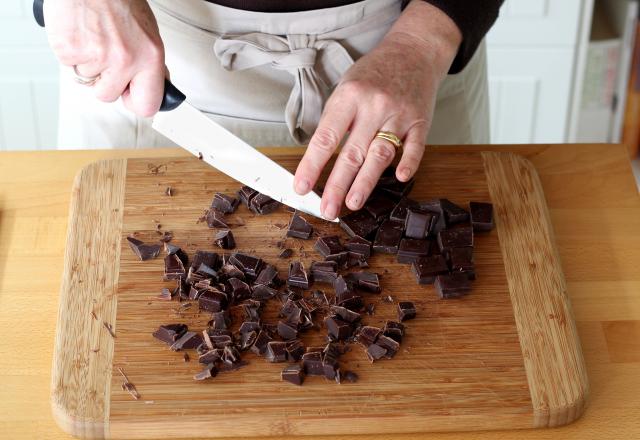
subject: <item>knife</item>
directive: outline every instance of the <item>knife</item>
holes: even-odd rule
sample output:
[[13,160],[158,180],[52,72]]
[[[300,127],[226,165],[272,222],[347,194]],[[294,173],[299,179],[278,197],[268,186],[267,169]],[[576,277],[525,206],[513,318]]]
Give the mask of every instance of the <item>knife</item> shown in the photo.
[[[321,218],[320,204],[321,198],[312,191],[305,195],[298,195],[293,188],[293,174],[209,118],[186,101],[186,96],[167,79],[165,79],[163,98],[159,111],[153,119],[152,127],[159,132],[194,155],[210,165],[245,185],[299,211]],[[43,4],[44,0],[33,0],[33,14],[38,24],[44,28]]]

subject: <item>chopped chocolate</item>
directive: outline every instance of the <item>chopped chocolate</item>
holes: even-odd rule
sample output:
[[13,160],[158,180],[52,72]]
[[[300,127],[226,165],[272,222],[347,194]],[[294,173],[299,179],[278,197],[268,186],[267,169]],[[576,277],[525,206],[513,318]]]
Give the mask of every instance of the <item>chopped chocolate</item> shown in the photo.
[[289,382],[295,385],[301,385],[304,381],[304,371],[300,365],[291,365],[284,368],[281,373],[281,380]]
[[431,244],[431,242],[425,239],[421,239],[403,238],[400,242],[397,255],[397,261],[400,263],[409,264],[414,262],[420,258],[428,256]]
[[238,302],[251,297],[251,289],[248,284],[241,280],[236,278],[231,278],[226,281],[232,294],[233,300]]
[[389,220],[385,220],[381,225],[377,232],[373,245],[373,249],[378,252],[395,254],[397,252],[399,243],[402,237],[403,231],[403,226],[401,223]]
[[257,277],[264,264],[263,260],[257,257],[250,255],[239,253],[235,253],[229,258],[229,262],[235,266],[239,269],[249,278],[253,280]]
[[337,305],[341,306],[353,311],[358,311],[362,310],[364,306],[364,302],[361,296],[353,295],[336,302]]
[[222,349],[216,349],[211,349],[200,355],[199,354],[198,362],[204,364],[212,364],[217,362],[221,360],[223,351]]
[[371,254],[371,242],[365,239],[357,236],[351,238],[345,243],[344,247],[351,252],[360,254],[364,256],[365,258],[369,258]]
[[212,270],[216,270],[220,267],[221,263],[220,258],[218,254],[214,252],[200,251],[196,251],[191,266],[196,270],[203,264],[212,269]]
[[235,249],[236,245],[234,237],[230,230],[224,230],[216,233],[214,239],[214,243],[218,246],[223,249]]
[[382,358],[386,355],[387,351],[388,350],[375,343],[371,343],[368,347],[367,346],[366,353],[371,362],[373,362]]
[[234,213],[240,202],[240,200],[222,193],[216,193],[211,203],[211,207],[221,213],[226,214]]
[[394,208],[395,204],[391,199],[385,196],[378,194],[374,194],[367,200],[363,207],[365,209],[377,220],[385,219]]
[[258,334],[254,343],[252,347],[251,346],[251,351],[258,355],[265,355],[267,348],[268,343],[272,341],[272,338],[262,329]]
[[290,258],[293,254],[293,250],[289,248],[287,248],[283,250],[282,251],[278,256],[278,257],[283,259]]
[[278,335],[283,339],[287,341],[289,340],[296,339],[298,335],[298,331],[296,326],[292,324],[287,322],[279,321],[277,327]]
[[260,307],[261,303],[258,301],[250,300],[242,304],[242,308],[245,315],[246,319],[250,321],[259,322],[260,318]]
[[270,264],[266,264],[260,272],[255,281],[253,285],[277,286],[280,284],[280,280],[278,278],[278,271],[274,266]]
[[165,256],[164,261],[165,268],[164,271],[164,280],[174,280],[184,278],[186,275],[186,271],[183,263],[177,254],[170,254]]
[[343,380],[351,383],[355,383],[359,380],[358,374],[350,370],[348,370],[342,374],[342,378]]
[[451,248],[447,254],[452,271],[465,273],[470,280],[475,280],[475,268],[473,258],[473,248],[469,247],[465,247],[461,248]]
[[344,321],[336,316],[328,316],[324,321],[329,336],[336,340],[344,340],[351,336],[352,332],[352,328],[350,324]]
[[365,310],[368,315],[371,316],[375,314],[375,304],[373,303],[368,303]]
[[335,291],[336,297],[341,297],[345,294],[351,292],[352,290],[347,281],[343,276],[337,276],[337,277],[334,282],[333,285]]
[[[339,374],[339,366],[338,362],[336,358],[327,354],[325,354],[322,359],[322,363],[323,371],[325,378],[331,380],[335,379],[337,374]],[[339,383],[339,378],[338,381]]]
[[328,255],[325,257],[325,261],[332,261],[336,263],[339,267],[343,267],[343,268],[347,267],[348,261],[348,252],[345,251],[334,254]]
[[187,263],[188,265],[188,257],[186,253],[178,246],[165,242],[164,245],[164,249],[167,255],[177,255],[178,257],[186,267]]
[[473,202],[469,202],[471,223],[475,232],[484,232],[492,230],[494,227],[493,206],[491,203]]
[[405,329],[404,325],[399,322],[393,321],[387,321],[382,331],[382,334],[394,340],[400,344],[404,335]]
[[430,230],[430,236],[437,236],[438,233],[446,227],[445,217],[442,205],[440,199],[433,199],[419,204],[419,208],[423,210],[431,212],[434,216],[431,223]]
[[296,362],[300,360],[305,353],[305,349],[301,341],[297,339],[287,341],[286,347],[288,360]]
[[361,320],[361,315],[358,313],[343,307],[334,305],[335,306],[331,306],[331,312],[339,317],[344,321],[352,324],[357,322]]
[[396,198],[402,197],[409,193],[413,187],[416,179],[413,178],[406,182],[400,182],[395,176],[395,168],[389,167],[380,178],[376,188]]
[[271,341],[267,343],[265,356],[268,361],[273,363],[282,362],[286,362],[287,359],[286,342],[276,341]]
[[127,391],[135,400],[139,400],[141,396],[140,395],[137,390],[134,384],[130,382],[128,378],[120,367],[118,367],[118,369],[120,373],[123,377],[124,378],[124,382],[122,383],[121,387],[123,391]]
[[170,196],[170,197],[173,196],[174,190],[171,186],[168,186],[165,190],[165,195]]
[[199,309],[212,312],[218,312],[222,310],[226,307],[227,303],[227,298],[226,294],[216,289],[211,288],[206,290],[198,295]]
[[235,364],[239,363],[241,359],[241,355],[235,346],[231,345],[226,345],[223,349],[222,361],[227,364]]
[[398,320],[403,321],[414,319],[416,315],[416,309],[413,302],[404,301],[406,302],[398,302]]
[[340,218],[340,225],[347,233],[351,237],[355,237],[370,238],[374,233],[378,227],[378,222],[367,210],[359,210],[346,215]]
[[375,344],[385,349],[386,350],[385,357],[392,358],[396,354],[399,349],[399,343],[393,339],[383,335],[379,335],[375,343]]
[[135,238],[131,237],[126,237],[127,240],[131,249],[138,257],[142,261],[146,261],[157,257],[161,250],[162,246],[158,244],[147,244]]
[[337,271],[337,263],[333,261],[318,262],[315,261],[311,263],[310,272],[313,282],[334,284],[334,283],[338,276]]
[[413,200],[406,198],[402,198],[390,213],[389,219],[392,220],[404,223],[406,219],[409,208],[414,208],[418,206],[417,202]]
[[180,337],[186,333],[188,329],[187,325],[183,324],[166,324],[160,326],[156,331],[152,333],[152,336],[170,345],[177,341]]
[[409,238],[418,239],[423,239],[428,236],[430,227],[433,219],[433,214],[430,212],[421,210],[414,208],[410,208],[408,211],[405,222],[405,236]]
[[469,212],[468,212],[459,206],[453,203],[447,199],[441,199],[441,206],[444,213],[445,220],[448,226],[452,225],[457,223],[468,222],[470,218]]
[[190,362],[190,358],[188,354],[188,353],[184,352],[186,353],[183,353],[183,359],[185,363],[188,362]]
[[448,267],[445,258],[441,255],[432,255],[434,256],[422,257],[415,261],[412,265],[412,270],[419,284],[433,284],[437,275],[448,273]]
[[360,328],[356,338],[357,342],[361,344],[365,347],[367,347],[375,342],[378,337],[381,333],[381,329],[376,327],[370,326],[364,326]]
[[356,267],[365,268],[369,266],[367,259],[365,255],[353,252],[348,252],[347,255],[346,268]]
[[280,206],[280,202],[279,202],[264,194],[258,193],[251,199],[250,204],[250,209],[257,214],[264,215],[268,214],[276,210]]
[[227,311],[220,311],[218,312],[213,312],[211,319],[211,327],[214,329],[227,329],[231,323],[229,315]]
[[184,350],[189,349],[194,349],[203,343],[203,338],[201,334],[196,332],[187,331],[178,339],[170,346],[171,350],[176,351]]
[[238,195],[240,200],[247,208],[251,208],[250,205],[252,198],[259,194],[257,191],[247,186],[243,186],[238,192]]
[[224,218],[224,214],[212,208],[207,211],[206,216],[206,221],[209,228],[221,228],[228,229],[229,225],[225,222]]
[[340,244],[339,237],[335,235],[318,238],[314,246],[314,247],[323,257],[327,257],[329,255],[337,254],[343,251],[343,246]]
[[309,283],[308,276],[306,272],[302,263],[303,262],[295,261],[290,263],[288,279],[287,280],[287,285],[307,289],[309,288]]
[[223,265],[220,271],[226,278],[236,278],[244,280],[246,278],[244,272],[240,269],[232,264],[228,263],[224,265]]
[[256,284],[253,288],[251,295],[252,299],[260,301],[265,301],[276,296],[278,292],[274,289],[265,285],[261,284]]
[[377,293],[381,293],[381,288],[378,275],[378,273],[363,271],[349,273],[345,277],[347,283],[351,282],[357,288],[368,292]]
[[200,372],[194,375],[194,380],[200,381],[215,377],[216,376],[218,371],[216,366],[212,363],[208,364],[207,364],[205,368]]
[[[324,369],[322,359],[322,351],[317,351],[309,352],[309,351],[302,356],[302,366],[306,375],[313,376],[324,376]],[[319,349],[322,350],[322,348]]]
[[250,349],[253,345],[254,344],[258,334],[258,332],[254,331],[250,331],[252,332],[241,333],[240,349],[244,351]]
[[469,225],[461,225],[456,227],[442,230],[438,235],[438,245],[441,251],[445,249],[460,247],[473,247],[473,228]]
[[290,237],[294,237],[304,239],[309,239],[313,231],[312,225],[308,223],[305,219],[296,212],[292,217],[290,221],[286,235]]
[[159,300],[169,300],[169,302],[172,298],[172,292],[167,288],[163,288],[162,287],[161,292],[158,296],[154,297]]
[[441,299],[457,298],[464,295],[468,294],[471,289],[471,284],[467,275],[461,272],[453,272],[455,273],[439,275],[436,278],[434,286],[438,294]]

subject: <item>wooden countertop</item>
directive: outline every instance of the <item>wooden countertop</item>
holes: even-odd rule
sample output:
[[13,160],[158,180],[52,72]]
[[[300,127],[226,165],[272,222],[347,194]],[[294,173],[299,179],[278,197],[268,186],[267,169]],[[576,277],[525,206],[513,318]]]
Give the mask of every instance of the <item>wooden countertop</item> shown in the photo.
[[[581,340],[591,386],[589,405],[584,416],[572,425],[559,429],[458,434],[429,434],[428,438],[529,439],[640,438],[640,295],[640,202],[625,148],[620,145],[579,145],[562,145],[463,147],[435,147],[439,151],[508,150],[528,156],[538,170],[546,195]],[[173,150],[132,150],[44,152],[0,152],[0,431],[5,439],[71,439],[54,424],[49,405],[50,373],[71,183],[78,170],[87,163],[104,158],[177,156],[188,153]],[[398,435],[406,439],[423,438],[427,435]],[[269,149],[270,153],[277,154],[278,149]]]

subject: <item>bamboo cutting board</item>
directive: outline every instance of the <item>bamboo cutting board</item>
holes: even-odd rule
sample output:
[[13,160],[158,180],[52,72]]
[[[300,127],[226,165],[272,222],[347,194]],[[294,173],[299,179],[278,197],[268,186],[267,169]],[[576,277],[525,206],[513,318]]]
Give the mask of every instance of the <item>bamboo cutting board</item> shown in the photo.
[[[196,159],[130,159],[96,162],[81,171],[74,182],[52,374],[52,409],[57,422],[66,431],[84,438],[125,438],[253,436],[413,432],[554,427],[572,422],[582,414],[588,394],[588,381],[543,194],[535,169],[528,161],[514,154],[487,153],[428,153],[410,197],[420,200],[441,196],[466,206],[469,200],[493,202],[497,224],[494,232],[476,236],[475,256],[477,277],[470,295],[457,300],[438,300],[431,286],[418,286],[408,266],[396,264],[394,256],[376,255],[370,260],[371,270],[382,274],[383,295],[416,303],[419,317],[407,323],[407,334],[396,357],[371,364],[357,344],[341,360],[341,368],[358,372],[359,382],[338,384],[309,376],[301,388],[279,380],[283,364],[270,364],[250,353],[244,356],[250,365],[205,382],[193,382],[192,375],[201,369],[194,353],[190,362],[150,336],[160,323],[186,322],[191,329],[202,330],[209,318],[194,307],[178,313],[178,302],[155,300],[162,287],[173,285],[162,281],[163,259],[139,262],[123,238],[135,232],[143,241],[157,240],[156,228],[173,231],[174,241],[192,255],[196,249],[214,250],[213,231],[197,221],[217,191],[233,194],[240,185]],[[283,238],[290,213],[283,209],[266,216],[256,216],[241,206],[233,218],[237,250],[253,253],[276,265],[284,278],[289,262],[276,258],[280,250],[275,243]],[[373,294],[364,299],[378,304],[374,316],[364,316],[364,323],[379,326],[396,316],[395,307]],[[306,266],[320,256],[312,250],[313,242],[288,238],[285,243]],[[142,397],[138,401],[122,390],[121,367]],[[300,156],[284,153],[273,157],[293,171]],[[305,345],[319,344],[325,331],[303,333]],[[312,220],[320,233],[342,232],[338,226]],[[277,306],[267,309],[266,321],[273,320]],[[175,190],[172,198],[163,194],[169,185]],[[105,321],[113,327],[115,338],[104,328]]]

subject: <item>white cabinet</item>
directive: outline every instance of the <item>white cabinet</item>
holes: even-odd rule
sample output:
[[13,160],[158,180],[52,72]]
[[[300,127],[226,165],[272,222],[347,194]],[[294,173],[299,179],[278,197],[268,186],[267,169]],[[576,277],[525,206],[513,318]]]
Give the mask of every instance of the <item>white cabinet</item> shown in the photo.
[[569,131],[574,113],[576,90],[581,82],[582,65],[588,35],[593,0],[506,0],[501,10],[499,19],[487,36],[491,123],[491,143],[560,143],[569,141]]

